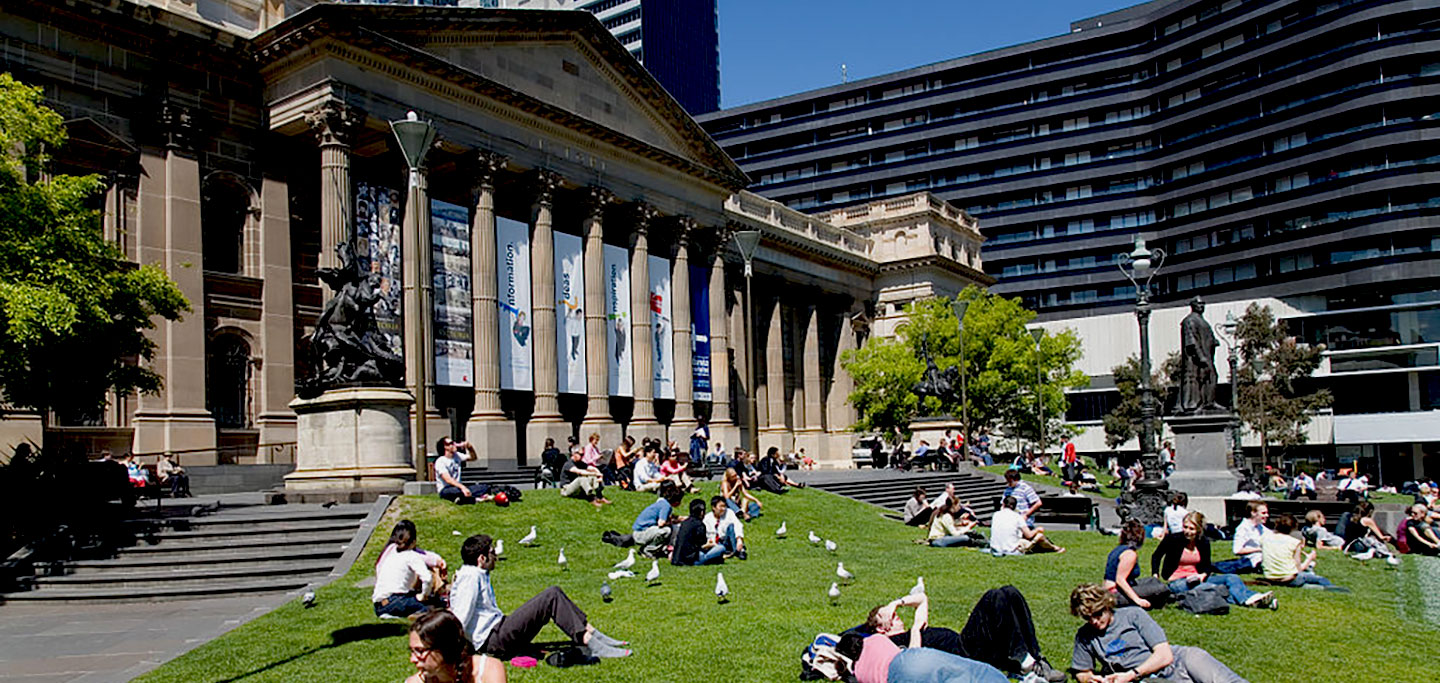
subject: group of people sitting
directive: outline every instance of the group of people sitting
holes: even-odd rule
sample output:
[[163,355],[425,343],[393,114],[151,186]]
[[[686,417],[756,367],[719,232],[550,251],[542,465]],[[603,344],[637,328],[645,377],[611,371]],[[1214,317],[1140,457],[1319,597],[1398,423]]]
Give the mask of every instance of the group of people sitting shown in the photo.
[[937,548],[960,547],[988,547],[990,553],[999,556],[1046,552],[1064,552],[1065,548],[1056,545],[1045,535],[1045,529],[1035,523],[1034,516],[1043,505],[1038,492],[1013,469],[1005,474],[1007,484],[1002,496],[1001,506],[989,520],[991,535],[989,539],[978,529],[981,523],[972,507],[955,496],[954,484],[947,485],[946,490],[932,501],[928,499],[925,487],[918,486],[903,508],[903,521],[909,526],[926,527],[928,534],[917,541]]
[[142,489],[157,485],[175,498],[191,497],[189,475],[175,460],[173,454],[164,451],[157,456],[153,470],[143,465],[134,453],[126,453],[117,461],[109,450],[103,450],[99,462],[108,467],[114,467],[117,473],[123,467],[126,479],[132,488]]

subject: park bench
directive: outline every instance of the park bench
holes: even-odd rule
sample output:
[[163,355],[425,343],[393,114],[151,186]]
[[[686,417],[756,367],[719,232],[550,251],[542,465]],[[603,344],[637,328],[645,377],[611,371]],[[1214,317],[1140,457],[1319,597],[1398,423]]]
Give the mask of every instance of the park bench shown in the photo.
[[[1270,519],[1282,514],[1291,514],[1303,525],[1307,513],[1311,510],[1318,510],[1325,515],[1327,528],[1333,531],[1341,516],[1345,513],[1353,511],[1355,506],[1348,502],[1329,500],[1311,501],[1307,499],[1291,500],[1259,499],[1267,504]],[[1248,517],[1248,504],[1250,500],[1244,499],[1226,498],[1225,503],[1225,528],[1232,531],[1238,523]]]
[[[1036,522],[1051,522],[1080,525],[1081,530],[1086,530],[1092,525],[1099,526],[1099,516],[1098,503],[1086,496],[1041,496],[1041,507],[1033,517]],[[1000,509],[1002,497],[997,495],[993,500],[994,508]]]

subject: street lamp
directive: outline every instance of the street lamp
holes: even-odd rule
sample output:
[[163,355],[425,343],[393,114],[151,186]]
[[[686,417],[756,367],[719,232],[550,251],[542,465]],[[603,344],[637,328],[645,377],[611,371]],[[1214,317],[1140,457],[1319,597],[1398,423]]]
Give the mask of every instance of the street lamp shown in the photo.
[[753,343],[753,304],[752,297],[753,259],[761,238],[761,231],[750,230],[734,232],[734,239],[744,263],[745,295],[745,321],[744,328],[746,355],[748,420],[750,428],[748,450],[752,453],[759,452],[758,437],[758,416],[755,381],[755,347]]
[[415,111],[409,111],[405,119],[389,122],[408,167],[407,209],[411,217],[405,224],[410,232],[405,237],[413,253],[411,261],[404,274],[404,304],[414,325],[412,341],[415,347],[410,356],[410,371],[415,383],[415,423],[414,466],[419,480],[427,479],[427,423],[429,376],[429,324],[432,308],[433,285],[430,271],[429,212],[425,205],[421,169],[424,158],[436,139],[436,129],[430,121],[420,121]]
[[1036,458],[1044,455],[1044,439],[1045,427],[1042,390],[1041,341],[1044,335],[1044,330],[1038,327],[1027,330],[1035,343],[1035,361],[1037,378],[1036,389],[1037,429],[1037,449]]
[[962,422],[963,436],[962,451],[956,464],[965,460],[971,446],[971,437],[968,418],[968,404],[967,383],[968,369],[965,358],[965,330],[964,319],[971,302],[962,298],[957,294],[956,298],[952,303],[952,309],[956,317],[960,339],[960,353],[962,404]]
[[1151,384],[1151,363],[1148,328],[1150,315],[1149,290],[1152,280],[1165,260],[1165,251],[1158,249],[1148,249],[1143,237],[1136,235],[1133,251],[1122,255],[1118,267],[1136,289],[1136,314],[1140,337],[1140,361],[1141,423],[1139,444],[1144,477],[1136,482],[1134,494],[1124,505],[1126,516],[1136,518],[1147,525],[1161,523],[1168,484],[1160,475],[1161,468],[1155,442],[1154,421],[1158,412]]
[[1231,431],[1232,449],[1230,466],[1239,469],[1243,463],[1243,450],[1238,405],[1239,384],[1238,379],[1238,350],[1239,342],[1237,337],[1238,323],[1233,311],[1228,311],[1225,319],[1221,326],[1224,333],[1222,337],[1227,346],[1227,350],[1231,391],[1231,408],[1233,423]]

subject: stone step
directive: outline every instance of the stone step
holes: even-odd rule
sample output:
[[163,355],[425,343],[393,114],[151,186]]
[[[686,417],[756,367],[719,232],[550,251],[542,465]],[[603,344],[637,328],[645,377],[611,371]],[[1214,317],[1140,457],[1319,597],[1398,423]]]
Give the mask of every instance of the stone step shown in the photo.
[[175,540],[203,538],[241,538],[249,536],[292,533],[339,531],[347,531],[353,534],[358,525],[357,520],[324,518],[303,520],[259,523],[251,525],[204,525],[183,530],[165,530],[145,535],[146,541],[156,541],[163,543]]
[[168,586],[180,587],[208,581],[219,581],[270,576],[327,574],[333,567],[333,560],[272,561],[245,566],[213,565],[116,569],[100,572],[92,571],[66,575],[37,577],[34,582],[37,588],[69,586],[152,588]]
[[[277,562],[277,554],[266,548],[257,547],[225,550],[193,551],[178,555],[153,553],[124,555],[116,558],[93,560],[77,560],[59,564],[61,573],[76,574],[147,568],[169,569],[184,566],[225,566],[254,568]],[[326,560],[332,563],[344,553],[341,545],[328,545],[286,549],[282,557],[288,561]]]
[[227,580],[203,583],[192,586],[162,586],[147,588],[93,587],[84,586],[48,587],[33,590],[0,594],[0,603],[83,603],[106,602],[147,602],[191,599],[229,595],[286,592],[302,589],[325,575],[314,574]]
[[168,554],[183,555],[204,550],[237,550],[249,548],[263,548],[277,553],[295,547],[324,546],[345,546],[352,540],[354,534],[353,530],[290,533],[280,532],[230,538],[205,536],[168,540],[151,544],[142,541],[139,545],[118,548],[120,556],[146,554]]

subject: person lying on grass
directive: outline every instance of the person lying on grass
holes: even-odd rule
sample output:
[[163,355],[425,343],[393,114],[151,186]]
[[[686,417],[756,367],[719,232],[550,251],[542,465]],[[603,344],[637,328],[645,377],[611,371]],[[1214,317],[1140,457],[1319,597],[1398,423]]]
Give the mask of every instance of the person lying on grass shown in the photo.
[[406,679],[406,683],[507,683],[507,676],[503,663],[496,658],[476,653],[459,620],[449,611],[440,610],[421,615],[411,626],[409,633],[409,650],[410,660],[417,672]]
[[1070,668],[1079,683],[1129,683],[1155,674],[1174,683],[1246,683],[1244,679],[1201,648],[1171,645],[1163,629],[1143,610],[1137,607],[1116,607],[1114,594],[1097,584],[1081,584],[1072,591],[1070,598],[1070,612],[1086,622],[1076,633]]
[[376,616],[384,618],[397,618],[408,617],[428,611],[431,607],[428,603],[443,591],[446,568],[445,562],[438,555],[416,548],[417,534],[415,525],[408,518],[397,523],[387,544],[376,563],[376,582],[371,594]]
[[1305,555],[1302,541],[1291,535],[1298,525],[1294,517],[1288,514],[1283,514],[1273,520],[1274,533],[1265,535],[1262,541],[1262,571],[1264,579],[1269,583],[1293,587],[1314,587],[1337,592],[1349,592],[1345,588],[1333,585],[1329,580],[1312,571],[1316,564],[1316,551],[1311,551]]
[[922,592],[904,597],[876,610],[887,610],[891,620],[898,620],[893,611],[901,607],[915,607],[915,613],[906,641],[907,647],[901,648],[885,633],[864,634],[854,631],[843,634],[835,649],[845,667],[858,683],[906,683],[922,681],[980,683],[1007,683],[1008,679],[1001,671],[990,665],[943,650],[923,646],[923,631],[928,625],[929,602],[927,596]]
[[1152,573],[1167,581],[1170,593],[1177,595],[1188,591],[1202,583],[1220,584],[1228,587],[1227,600],[1230,604],[1260,608],[1278,609],[1278,604],[1272,592],[1257,592],[1249,589],[1237,575],[1218,572],[1211,562],[1209,539],[1204,537],[1205,519],[1203,514],[1192,510],[1182,519],[1182,533],[1166,535],[1150,558]]
[[464,631],[479,652],[504,659],[531,654],[533,641],[545,625],[552,622],[589,656],[609,658],[630,656],[631,650],[624,648],[628,643],[611,638],[596,630],[585,615],[558,586],[550,586],[507,615],[498,608],[490,575],[498,561],[491,536],[482,534],[468,537],[461,547],[462,567],[458,572],[451,593],[449,609],[460,620]]
[[[963,629],[959,632],[947,628],[925,625],[921,627],[921,646],[942,651],[987,664],[996,669],[1014,674],[1026,674],[1033,671],[1045,682],[1058,683],[1066,679],[1064,672],[1056,670],[1041,654],[1028,602],[1014,586],[1006,585],[986,592],[974,606]],[[879,634],[889,637],[894,644],[903,647],[909,643],[909,633],[897,611],[903,606],[916,606],[915,596],[906,596],[871,610],[865,623],[849,630],[864,635]]]

